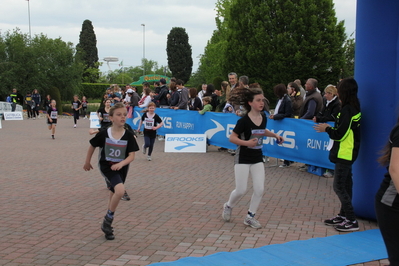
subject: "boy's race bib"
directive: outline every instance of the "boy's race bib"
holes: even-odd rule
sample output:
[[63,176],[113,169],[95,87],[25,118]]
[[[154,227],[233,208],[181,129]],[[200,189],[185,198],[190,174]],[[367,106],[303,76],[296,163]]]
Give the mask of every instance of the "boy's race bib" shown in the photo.
[[152,130],[154,126],[154,122],[155,122],[153,118],[145,118],[144,121],[144,128],[150,130]]
[[78,107],[78,103],[75,103],[74,101],[73,105],[73,109],[77,109]]
[[265,131],[264,129],[255,129],[257,130],[252,130],[251,133],[250,139],[256,138],[257,140],[257,145],[254,147],[249,147],[247,148],[256,149],[262,149],[263,143],[263,139]]
[[105,148],[104,146],[106,161],[115,162],[120,162],[124,160],[125,158],[126,151],[127,145],[127,141],[125,140],[113,140],[109,138],[106,138]]

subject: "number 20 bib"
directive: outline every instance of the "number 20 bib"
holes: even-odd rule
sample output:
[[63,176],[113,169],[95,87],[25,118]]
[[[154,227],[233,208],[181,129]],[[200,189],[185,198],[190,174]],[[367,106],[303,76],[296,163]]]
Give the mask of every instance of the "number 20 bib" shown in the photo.
[[109,138],[106,138],[106,141],[104,149],[105,149],[105,153],[106,161],[115,162],[120,162],[124,160],[125,158],[126,151],[127,145],[127,141],[125,140],[113,140]]

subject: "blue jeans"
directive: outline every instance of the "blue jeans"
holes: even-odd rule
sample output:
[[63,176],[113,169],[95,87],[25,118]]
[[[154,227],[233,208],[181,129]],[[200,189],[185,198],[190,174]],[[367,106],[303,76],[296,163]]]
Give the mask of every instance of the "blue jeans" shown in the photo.
[[336,163],[335,166],[333,188],[341,203],[341,207],[339,215],[346,217],[347,220],[353,221],[357,219],[355,215],[354,210],[352,203],[352,192],[353,188],[352,171],[352,165],[349,165],[340,163]]
[[156,138],[151,138],[148,136],[144,136],[144,148],[148,148],[148,156],[151,156],[153,150],[155,139]]

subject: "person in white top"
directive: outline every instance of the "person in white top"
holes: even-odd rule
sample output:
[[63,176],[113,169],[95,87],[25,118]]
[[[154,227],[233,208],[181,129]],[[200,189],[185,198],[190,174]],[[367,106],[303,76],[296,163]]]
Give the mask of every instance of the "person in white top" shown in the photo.
[[143,90],[143,95],[140,101],[139,102],[139,107],[142,108],[146,108],[148,106],[152,99],[151,94],[151,89],[147,87],[146,86]]

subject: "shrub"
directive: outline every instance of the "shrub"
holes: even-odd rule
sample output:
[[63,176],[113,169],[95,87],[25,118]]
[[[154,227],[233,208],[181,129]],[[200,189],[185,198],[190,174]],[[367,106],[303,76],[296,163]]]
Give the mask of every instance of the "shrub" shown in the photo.
[[62,115],[63,111],[63,107],[62,105],[60,92],[58,88],[56,87],[52,87],[49,92],[49,94],[51,97],[52,100],[53,98],[56,102],[56,105],[58,112],[59,115]]

